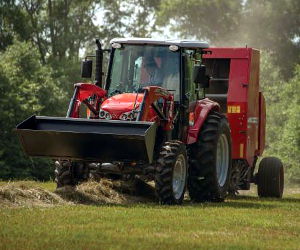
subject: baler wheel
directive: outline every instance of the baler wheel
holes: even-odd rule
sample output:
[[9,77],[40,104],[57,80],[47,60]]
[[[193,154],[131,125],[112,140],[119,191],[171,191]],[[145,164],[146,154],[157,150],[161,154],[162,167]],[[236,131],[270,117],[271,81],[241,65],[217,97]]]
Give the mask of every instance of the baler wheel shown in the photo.
[[161,149],[159,158],[157,162],[156,172],[155,177],[155,188],[160,204],[166,204],[170,205],[175,204],[181,204],[183,200],[186,188],[187,170],[188,165],[186,147],[181,141],[171,141],[165,142]]
[[258,197],[262,197],[281,198],[283,193],[284,185],[284,171],[282,162],[278,158],[274,157],[266,157],[264,158],[263,158],[259,165],[259,167],[257,177],[257,185]]
[[89,175],[89,171],[87,165],[88,164],[66,161],[56,161],[55,164],[56,168],[55,169],[55,181],[57,184],[57,188],[60,188],[66,186],[74,186],[82,182],[87,180]]
[[191,200],[195,202],[212,201],[218,202],[224,200],[228,192],[231,170],[231,141],[230,130],[227,119],[222,114],[212,111],[207,117],[198,136],[198,141],[189,147],[189,168],[188,189]]

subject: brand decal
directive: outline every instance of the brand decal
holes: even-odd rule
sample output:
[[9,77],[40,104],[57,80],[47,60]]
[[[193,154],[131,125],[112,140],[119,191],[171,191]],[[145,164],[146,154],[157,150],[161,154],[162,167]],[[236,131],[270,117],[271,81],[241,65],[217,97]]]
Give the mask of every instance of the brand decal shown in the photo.
[[229,107],[228,105],[227,112],[228,113],[240,113],[241,111],[241,109],[239,105],[230,105]]

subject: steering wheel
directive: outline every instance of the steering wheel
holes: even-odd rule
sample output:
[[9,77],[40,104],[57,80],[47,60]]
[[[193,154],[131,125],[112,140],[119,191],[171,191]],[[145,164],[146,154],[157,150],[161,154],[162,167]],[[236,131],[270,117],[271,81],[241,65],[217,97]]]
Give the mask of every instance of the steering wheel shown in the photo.
[[118,89],[117,89],[110,93],[110,96],[113,96],[117,94],[121,94],[123,92]]

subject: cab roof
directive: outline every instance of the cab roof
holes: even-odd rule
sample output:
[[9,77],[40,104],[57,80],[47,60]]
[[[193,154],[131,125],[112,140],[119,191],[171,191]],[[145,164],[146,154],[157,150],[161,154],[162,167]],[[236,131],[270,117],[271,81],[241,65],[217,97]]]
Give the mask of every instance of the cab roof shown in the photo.
[[111,45],[112,43],[129,44],[142,44],[161,45],[176,45],[180,47],[187,48],[209,48],[209,44],[206,42],[194,40],[165,40],[161,39],[145,38],[115,38],[110,41]]

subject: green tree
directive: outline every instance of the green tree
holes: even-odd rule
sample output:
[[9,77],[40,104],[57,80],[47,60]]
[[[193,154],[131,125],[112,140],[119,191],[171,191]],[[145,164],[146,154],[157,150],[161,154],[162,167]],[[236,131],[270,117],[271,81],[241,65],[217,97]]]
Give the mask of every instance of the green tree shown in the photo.
[[234,33],[238,28],[242,13],[242,0],[229,0],[225,1],[219,0],[213,0],[209,1],[201,0],[163,0],[161,3],[158,14],[158,24],[163,27],[169,24],[171,25],[171,30],[180,33],[180,35],[186,38],[195,38],[203,40],[208,40],[215,45],[232,45],[232,42],[237,39],[237,34]]
[[278,115],[278,119],[282,119],[286,118],[280,134],[280,139],[276,145],[276,148],[281,158],[285,163],[288,170],[288,176],[291,182],[295,182],[300,184],[300,122],[299,124],[300,118],[300,64],[295,69],[294,77],[285,84],[281,98],[282,100],[281,105],[278,105],[278,110],[280,109],[283,111]]
[[195,38],[209,41],[214,46],[239,46],[243,47],[246,45],[263,50],[271,50],[274,54],[271,61],[280,66],[280,70],[286,80],[293,74],[294,67],[300,60],[300,0],[264,0],[260,1],[254,0],[227,0],[229,1],[217,0],[208,1],[200,0],[162,0],[158,13],[158,23],[161,27],[165,27],[168,23],[173,31],[179,32],[180,35],[187,38]]
[[300,66],[298,65],[295,70],[294,77],[288,81],[283,80],[279,67],[272,62],[273,53],[264,52],[261,58],[261,73],[260,78],[261,88],[264,94],[266,101],[267,114],[266,141],[266,148],[264,154],[266,156],[275,156],[279,158],[283,161],[287,174],[288,179],[292,182],[296,182],[300,183],[300,168],[299,164],[300,160],[300,128],[299,124],[300,114]]
[[151,36],[152,32],[156,30],[155,22],[156,16],[157,11],[161,0],[154,0],[150,1],[144,0],[127,0],[123,1],[119,0],[113,1],[107,0],[103,0],[101,6],[104,14],[103,17],[103,26],[101,27],[102,37],[105,38],[106,43],[111,39],[115,37],[125,36],[126,37],[147,37]]
[[32,176],[36,178],[43,179],[48,179],[51,172],[39,169],[45,166],[45,161],[36,161],[29,159],[24,154],[20,148],[19,142],[13,130],[17,124],[33,114],[54,115],[63,115],[61,108],[61,103],[65,97],[60,89],[56,81],[51,76],[52,72],[51,68],[42,65],[39,59],[39,55],[38,50],[33,47],[31,43],[19,42],[15,41],[13,45],[9,46],[6,51],[1,53],[0,70],[0,138],[0,154],[1,158],[0,165],[0,176],[3,178],[24,178]]
[[239,32],[242,41],[250,46],[262,49],[263,50],[270,50],[274,52],[274,63],[280,66],[281,71],[286,79],[290,78],[292,76],[295,65],[300,62],[300,14],[300,1],[296,0],[265,0],[261,1],[251,0],[247,0],[244,9],[244,14],[241,23]]
[[18,38],[23,41],[28,41],[30,38],[29,33],[30,35],[30,27],[28,24],[27,19],[24,12],[21,7],[16,4],[14,0],[2,0],[0,3],[0,51],[5,49],[5,48],[13,43],[14,36]]

